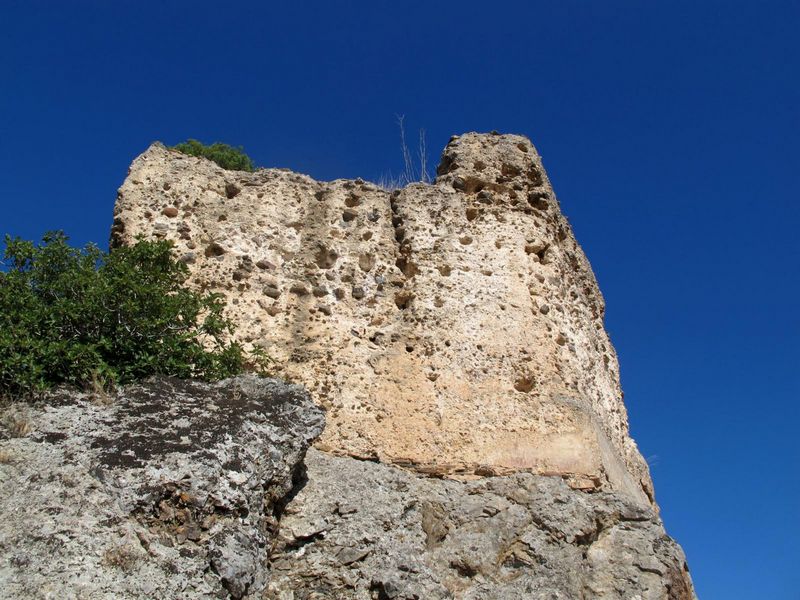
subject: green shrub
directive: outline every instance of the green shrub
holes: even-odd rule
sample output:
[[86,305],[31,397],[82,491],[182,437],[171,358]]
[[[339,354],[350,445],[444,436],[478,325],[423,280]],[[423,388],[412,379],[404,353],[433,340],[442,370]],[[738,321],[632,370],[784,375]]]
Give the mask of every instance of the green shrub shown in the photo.
[[0,272],[0,396],[32,394],[62,382],[83,387],[99,383],[104,386],[131,381],[158,374],[214,380],[240,373],[251,358],[263,371],[265,355],[247,355],[239,344],[227,341],[232,325],[223,315],[224,301],[217,294],[201,294],[183,287],[189,269],[173,258],[171,241],[138,241],[135,245],[102,252],[92,244],[80,249],[70,247],[63,232],[46,233],[41,244],[6,237],[5,270]]
[[226,144],[217,142],[208,146],[194,139],[189,139],[188,141],[177,145],[172,148],[188,155],[206,158],[214,162],[224,169],[231,170],[247,171],[250,172],[254,171],[254,164],[242,147],[235,148]]

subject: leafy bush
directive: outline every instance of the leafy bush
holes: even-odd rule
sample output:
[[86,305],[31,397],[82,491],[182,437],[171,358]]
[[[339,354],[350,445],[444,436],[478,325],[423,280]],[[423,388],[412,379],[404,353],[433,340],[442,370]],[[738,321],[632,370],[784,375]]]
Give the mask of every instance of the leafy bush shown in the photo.
[[247,355],[239,344],[226,341],[232,325],[223,315],[224,301],[217,294],[200,294],[183,287],[189,269],[173,258],[171,241],[138,241],[135,245],[102,252],[92,244],[80,249],[70,247],[63,232],[46,233],[40,245],[6,236],[5,270],[0,272],[0,395],[30,394],[61,383],[83,386],[123,383],[157,374],[214,380],[240,373],[251,358],[262,370],[266,363],[264,354]]
[[206,158],[214,162],[224,169],[231,170],[247,171],[250,172],[254,171],[254,164],[242,147],[236,148],[226,144],[217,142],[208,146],[194,139],[189,139],[188,141],[177,145],[172,148],[188,155]]

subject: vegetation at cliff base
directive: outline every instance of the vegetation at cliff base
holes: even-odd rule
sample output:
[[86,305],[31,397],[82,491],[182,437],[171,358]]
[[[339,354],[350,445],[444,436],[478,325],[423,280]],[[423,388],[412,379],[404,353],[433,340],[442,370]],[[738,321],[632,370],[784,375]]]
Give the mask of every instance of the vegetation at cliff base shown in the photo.
[[178,144],[172,148],[185,154],[193,156],[202,157],[211,160],[224,169],[252,172],[255,168],[254,164],[250,157],[245,153],[242,147],[235,147],[222,143],[217,142],[210,145],[206,145],[194,139],[190,139],[186,142]]
[[218,294],[201,294],[184,287],[189,269],[173,257],[171,241],[142,241],[104,253],[92,244],[80,249],[71,247],[63,232],[47,233],[40,244],[7,236],[0,281],[0,396],[29,395],[63,382],[81,387],[124,383],[158,374],[214,380],[238,374],[251,362],[263,370],[266,356],[247,354],[239,344],[228,341],[233,326],[223,315],[224,301]]

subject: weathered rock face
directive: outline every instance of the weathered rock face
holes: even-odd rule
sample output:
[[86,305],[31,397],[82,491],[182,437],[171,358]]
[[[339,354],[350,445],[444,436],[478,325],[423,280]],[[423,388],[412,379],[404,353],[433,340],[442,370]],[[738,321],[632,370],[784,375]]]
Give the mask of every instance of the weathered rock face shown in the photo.
[[689,600],[694,596],[681,549],[666,535],[656,514],[617,491],[590,493],[570,488],[561,477],[520,473],[467,482],[432,478],[399,467],[327,454],[307,447],[322,430],[322,415],[300,387],[243,377],[213,385],[164,379],[125,388],[107,405],[80,393],[61,391],[46,397],[47,404],[10,406],[0,416],[0,598],[172,598],[197,599],[220,598],[400,600],[561,598]]
[[272,576],[266,597],[273,600],[357,599],[437,600],[445,598],[507,600],[528,598],[571,599],[653,599],[689,600],[694,597],[681,548],[666,535],[654,511],[631,502],[621,493],[607,492],[589,494],[569,488],[561,478],[521,473],[469,482],[424,478],[387,465],[333,456],[311,449],[307,456],[308,482],[286,508],[272,559]]
[[433,185],[415,184],[391,193],[359,180],[323,183],[283,170],[235,173],[155,144],[135,160],[116,203],[112,244],[132,243],[138,236],[172,239],[191,272],[191,285],[224,294],[241,341],[266,347],[285,376],[303,383],[327,410],[327,423],[302,387],[244,376],[213,385],[164,379],[125,388],[109,403],[62,389],[35,405],[16,404],[0,414],[0,596],[19,598],[219,598],[402,600],[554,598],[686,600],[694,597],[683,552],[666,534],[657,515],[648,470],[629,434],[615,355],[603,327],[603,302],[590,268],[558,206],[534,147],[523,137],[469,134],[450,140]]
[[282,508],[299,474],[306,449],[323,428],[323,415],[300,386],[241,376],[215,385],[164,379],[122,389],[110,405],[98,405],[81,394],[63,391],[47,397],[46,404],[13,406],[2,413],[4,427],[0,427],[0,594],[4,598],[182,598],[257,597],[269,580],[268,549],[277,528],[276,512]]
[[328,411],[328,425],[317,447],[337,454],[374,459],[430,473],[467,478],[524,471],[564,475],[572,488],[618,490],[642,506],[652,504],[652,487],[647,467],[629,436],[615,353],[603,328],[603,301],[590,267],[558,205],[535,148],[521,136],[468,134],[452,139],[445,149],[435,185],[414,184],[391,193],[359,180],[324,183],[284,170],[268,169],[250,173],[224,171],[206,160],[185,156],[156,143],[134,161],[116,202],[112,244],[132,243],[138,235],[171,239],[192,271],[191,285],[225,294],[241,340],[265,347],[290,380],[302,382]]

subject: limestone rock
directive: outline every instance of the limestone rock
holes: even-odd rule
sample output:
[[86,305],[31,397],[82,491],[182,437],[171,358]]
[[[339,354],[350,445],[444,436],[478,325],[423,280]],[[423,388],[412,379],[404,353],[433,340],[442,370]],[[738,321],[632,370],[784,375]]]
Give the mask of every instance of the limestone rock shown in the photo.
[[[174,240],[179,256],[190,255],[191,285],[224,294],[242,342],[263,346],[282,368],[280,375],[308,386],[315,400],[328,409],[328,425],[317,446],[330,452],[398,464],[423,472],[465,478],[521,472],[562,474],[575,489],[620,491],[641,505],[655,505],[647,467],[630,436],[620,388],[617,358],[603,326],[604,303],[589,265],[560,209],[534,146],[522,136],[469,133],[452,139],[445,149],[434,185],[413,184],[392,193],[362,180],[322,182],[286,170],[262,169],[252,173],[225,171],[209,161],[183,155],[156,143],[134,161],[115,205],[112,245],[132,243],[137,235]],[[330,290],[322,305],[317,300],[317,290]],[[170,206],[179,210],[174,218],[163,213]]]
[[694,597],[682,550],[665,532],[653,510],[637,505],[618,492],[586,493],[571,489],[561,478],[521,473],[469,482],[425,478],[391,466],[330,455],[311,449],[307,456],[308,482],[286,507],[272,561],[272,576],[266,597],[273,600],[348,599],[434,600],[452,598],[467,600],[518,600],[524,598],[690,600]]
[[[212,385],[163,379],[125,388],[109,403],[63,390],[50,394],[44,403],[13,405],[0,415],[0,596],[18,598],[191,598],[493,600],[526,598],[687,600],[695,597],[682,550],[665,532],[658,516],[648,470],[628,432],[616,357],[603,326],[604,303],[589,265],[560,209],[535,148],[523,136],[464,134],[445,147],[436,181],[389,192],[362,180],[322,182],[281,169],[234,173],[155,144],[134,161],[116,203],[111,245],[130,244],[139,236],[173,240],[196,288],[223,293],[240,341],[267,349],[284,376],[309,388],[245,376]],[[322,413],[311,398],[327,410],[324,433]]]
[[268,582],[268,549],[277,527],[275,517],[299,477],[305,450],[323,428],[323,416],[302,388],[273,380],[239,377],[215,384],[160,379],[122,389],[109,405],[100,405],[79,393],[62,391],[51,394],[43,405],[15,405],[4,412],[7,421],[28,423],[27,429],[0,427],[0,545],[0,598],[257,598]]

